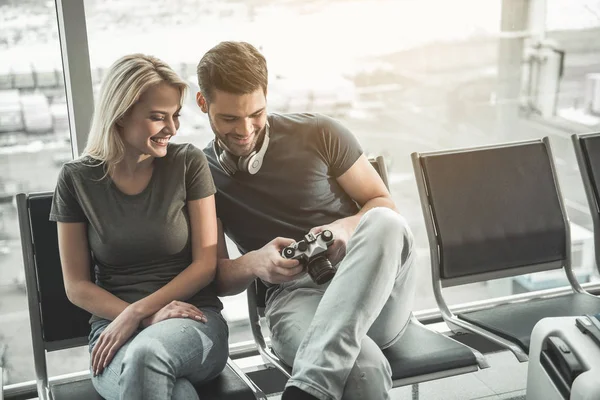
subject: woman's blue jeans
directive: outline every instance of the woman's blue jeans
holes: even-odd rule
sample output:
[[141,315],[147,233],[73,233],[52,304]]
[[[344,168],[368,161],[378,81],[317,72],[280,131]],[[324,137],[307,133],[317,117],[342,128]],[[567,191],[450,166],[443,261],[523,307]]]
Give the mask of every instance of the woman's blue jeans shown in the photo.
[[[101,374],[92,378],[93,385],[101,396],[108,400],[126,399],[131,400],[200,399],[194,387],[219,375],[226,365],[228,354],[228,327],[221,314],[211,309],[205,308],[201,309],[208,321],[204,323],[187,318],[178,318],[165,320],[138,331],[120,348],[110,363]],[[110,321],[101,320],[93,323],[90,335],[90,354],[99,337]]]

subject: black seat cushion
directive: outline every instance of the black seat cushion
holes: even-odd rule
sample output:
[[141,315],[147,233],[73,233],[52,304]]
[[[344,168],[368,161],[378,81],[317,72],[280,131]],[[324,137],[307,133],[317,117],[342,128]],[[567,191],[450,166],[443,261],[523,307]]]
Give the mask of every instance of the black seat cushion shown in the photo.
[[255,398],[254,394],[238,376],[234,372],[228,365],[219,376],[213,380],[196,388],[202,400],[216,400],[220,399],[225,400],[254,400]]
[[[255,400],[255,397],[251,390],[238,377],[231,368],[226,367],[224,371],[215,379],[196,388],[202,400]],[[95,390],[90,379],[85,379],[74,382],[70,382],[52,385],[51,390],[54,400],[104,400]]]
[[531,300],[527,302],[521,302],[502,305],[487,309],[471,312],[458,314],[459,318],[490,331],[506,339],[517,343],[525,352],[529,351],[531,333],[536,323],[543,318],[550,317],[578,316],[586,314],[595,314],[600,312],[600,298],[585,294],[572,294],[551,298]]
[[37,196],[29,199],[30,220],[35,252],[35,258],[41,305],[42,322],[43,332],[45,342],[51,342],[75,338],[86,338],[90,331],[89,320],[92,315],[68,301],[65,290],[58,246],[57,223],[49,220],[49,216],[53,197],[50,193],[44,196]]
[[[426,328],[418,323],[411,321],[400,339],[394,345],[382,351],[390,364],[392,371],[392,379],[396,380],[420,376],[459,368],[470,367],[478,368],[477,360],[471,350],[462,344],[443,335]],[[292,372],[290,367],[287,372]]]
[[92,384],[91,379],[83,379],[83,380],[52,385],[51,390],[54,400],[78,400],[82,399],[91,400],[104,400],[96,391]]
[[392,370],[392,376],[394,380],[434,373],[464,367],[477,366],[476,358],[469,348],[439,333],[434,332],[417,323],[411,322],[402,337],[392,346],[384,350],[384,354],[390,363]]
[[581,138],[581,147],[584,152],[588,170],[593,190],[597,201],[600,201],[600,195],[599,191],[600,185],[600,135],[596,134],[597,135],[592,135]]
[[547,150],[542,141],[518,145],[487,149],[481,149],[445,154],[423,156],[422,164],[428,186],[432,211],[440,243],[440,274],[442,278],[454,278],[515,268],[515,275],[519,267],[558,261],[566,258],[566,227]]
[[588,172],[589,180],[583,182],[585,186],[589,188],[595,201],[590,201],[590,210],[594,227],[594,232],[596,264],[600,269],[600,216],[595,205],[600,205],[600,134],[594,134],[580,138],[581,149],[584,155],[584,165],[579,165],[580,169],[584,169]]

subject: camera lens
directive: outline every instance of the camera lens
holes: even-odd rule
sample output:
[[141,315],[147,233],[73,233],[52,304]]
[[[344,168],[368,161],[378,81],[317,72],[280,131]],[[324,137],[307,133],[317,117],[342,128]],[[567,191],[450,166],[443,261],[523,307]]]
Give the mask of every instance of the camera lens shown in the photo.
[[335,270],[332,266],[329,260],[323,256],[318,257],[310,261],[307,267],[308,272],[312,280],[316,283],[320,285],[326,283],[332,279],[335,274]]

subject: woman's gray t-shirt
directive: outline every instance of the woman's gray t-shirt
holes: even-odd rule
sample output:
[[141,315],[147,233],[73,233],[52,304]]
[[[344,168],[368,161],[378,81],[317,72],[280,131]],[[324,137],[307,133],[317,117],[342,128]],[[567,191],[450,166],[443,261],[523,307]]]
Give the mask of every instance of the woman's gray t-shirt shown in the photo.
[[[128,195],[119,190],[109,177],[105,175],[104,167],[89,157],[85,157],[66,163],[60,172],[50,215],[50,220],[62,222],[87,222],[88,240],[95,268],[96,284],[128,303],[133,303],[158,290],[190,265],[192,260],[191,233],[187,202],[207,197],[216,193],[206,158],[202,151],[190,144],[177,144],[169,143],[166,157],[155,159],[152,177],[147,187],[140,194]],[[221,310],[222,306],[212,283],[188,299],[181,299],[199,307],[211,307]]]

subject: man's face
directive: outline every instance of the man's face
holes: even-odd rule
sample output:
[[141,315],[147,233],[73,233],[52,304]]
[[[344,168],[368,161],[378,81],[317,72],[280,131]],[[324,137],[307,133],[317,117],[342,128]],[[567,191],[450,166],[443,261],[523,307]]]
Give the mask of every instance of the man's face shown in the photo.
[[267,118],[266,105],[266,96],[260,88],[252,93],[241,95],[215,90],[212,102],[207,103],[200,92],[197,96],[198,103],[203,111],[207,112],[212,130],[229,152],[236,156],[245,156],[251,153],[256,147],[259,137],[265,126]]

